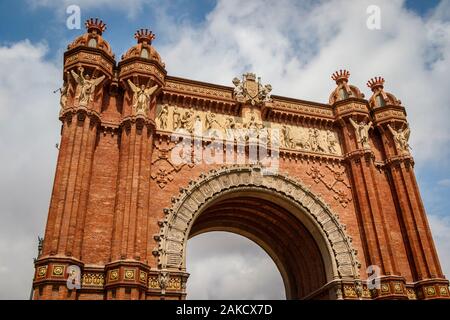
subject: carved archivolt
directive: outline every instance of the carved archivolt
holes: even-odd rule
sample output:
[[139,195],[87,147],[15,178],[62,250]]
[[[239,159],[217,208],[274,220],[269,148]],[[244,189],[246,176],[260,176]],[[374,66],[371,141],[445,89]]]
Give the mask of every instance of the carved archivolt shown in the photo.
[[339,222],[338,216],[332,213],[328,205],[299,182],[280,174],[272,175],[262,175],[260,166],[233,166],[210,171],[207,175],[202,173],[198,181],[191,181],[186,189],[181,189],[179,196],[172,199],[172,207],[164,210],[166,217],[164,221],[160,223],[160,233],[156,238],[159,244],[154,253],[159,256],[159,265],[160,269],[185,270],[185,255],[186,245],[193,222],[206,206],[217,199],[227,191],[242,191],[246,190],[267,192],[292,203],[311,220],[323,236],[333,267],[333,277],[342,278],[359,278],[359,263],[356,258],[356,250],[352,249],[351,240],[346,234],[344,225]]

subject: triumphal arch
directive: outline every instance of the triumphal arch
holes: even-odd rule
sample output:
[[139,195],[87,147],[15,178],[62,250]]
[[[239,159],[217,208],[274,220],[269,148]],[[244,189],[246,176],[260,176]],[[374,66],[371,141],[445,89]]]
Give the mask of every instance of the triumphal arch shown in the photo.
[[349,71],[339,70],[331,76],[337,85],[326,104],[272,95],[272,88],[250,72],[230,80],[230,87],[184,79],[167,75],[165,64],[153,45],[154,34],[146,29],[137,30],[135,37],[138,43],[117,60],[103,34],[107,26],[97,18],[86,21],[87,32],[71,43],[64,55],[64,72],[59,115],[62,124],[58,158],[45,235],[36,261],[33,288],[33,299],[182,299],[186,297],[187,270],[186,261],[186,243],[190,237],[209,231],[229,231],[245,236],[260,245],[275,262],[283,278],[288,299],[449,299],[448,283],[442,272],[413,170],[414,163],[408,143],[410,130],[406,118],[406,109],[394,95],[384,90],[384,79],[376,76],[367,82],[373,94],[367,100],[357,87],[349,83]]

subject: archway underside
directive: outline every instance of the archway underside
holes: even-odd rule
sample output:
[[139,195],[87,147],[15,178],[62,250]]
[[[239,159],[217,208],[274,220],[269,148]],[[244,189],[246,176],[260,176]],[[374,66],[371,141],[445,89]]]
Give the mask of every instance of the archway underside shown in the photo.
[[327,281],[325,268],[321,253],[312,236],[302,223],[292,214],[284,208],[271,201],[248,195],[239,195],[214,202],[197,217],[191,229],[189,237],[212,231],[229,231],[246,237],[258,244],[272,257],[282,276],[286,291],[286,298],[291,299],[298,299],[304,297],[323,286]]
[[207,174],[202,174],[197,181],[190,181],[188,187],[180,189],[180,194],[172,199],[172,206],[163,210],[167,217],[160,224],[160,233],[157,237],[159,244],[157,253],[159,261],[159,268],[165,272],[186,272],[186,247],[188,238],[198,234],[210,231],[228,231],[242,235],[257,243],[272,257],[282,276],[286,290],[286,296],[291,299],[308,298],[330,298],[331,287],[342,281],[352,282],[359,279],[359,264],[356,258],[356,252],[352,247],[350,238],[346,235],[345,228],[327,204],[299,182],[281,174],[263,175],[259,166],[239,166],[212,170]]

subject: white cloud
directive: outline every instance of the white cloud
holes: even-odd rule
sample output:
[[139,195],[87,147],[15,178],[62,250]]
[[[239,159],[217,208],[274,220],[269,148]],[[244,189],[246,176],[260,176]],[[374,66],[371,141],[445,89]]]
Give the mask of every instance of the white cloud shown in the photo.
[[58,104],[58,95],[51,92],[59,86],[58,80],[61,76],[60,72],[53,64],[43,61],[47,48],[42,44],[33,44],[28,41],[23,41],[10,46],[0,48],[0,69],[2,73],[0,80],[0,158],[0,193],[2,197],[0,204],[0,214],[2,221],[0,225],[0,299],[27,299],[30,291],[33,274],[33,263],[32,258],[36,256],[38,234],[42,235],[46,220],[57,154],[55,143],[59,141]]
[[430,215],[428,216],[430,227],[432,230],[432,234],[435,242],[443,272],[449,279],[450,277],[450,217],[439,216],[435,215]]
[[285,299],[285,292],[281,276],[276,266],[269,256],[255,243],[241,236],[224,232],[211,232],[191,238],[188,243],[187,268],[190,275],[187,290],[189,299]]
[[342,0],[322,1],[248,1],[229,0],[218,2],[217,6],[207,17],[206,24],[191,26],[184,24],[178,27],[171,24],[168,37],[176,39],[172,42],[159,48],[171,74],[229,85],[233,77],[247,71],[254,71],[273,86],[274,93],[304,99],[326,102],[334,85],[329,76],[338,68],[347,68],[352,72],[351,81],[370,97],[370,90],[364,85],[370,77],[381,75],[386,79],[386,90],[395,94],[406,106],[412,130],[411,142],[414,154],[419,166],[429,160],[446,161],[450,139],[450,95],[445,85],[450,71],[450,33],[449,12],[450,2],[443,2],[434,15],[422,19],[402,7],[403,1],[376,1],[381,9],[381,30],[367,30],[366,25],[366,9],[373,1],[346,1]]

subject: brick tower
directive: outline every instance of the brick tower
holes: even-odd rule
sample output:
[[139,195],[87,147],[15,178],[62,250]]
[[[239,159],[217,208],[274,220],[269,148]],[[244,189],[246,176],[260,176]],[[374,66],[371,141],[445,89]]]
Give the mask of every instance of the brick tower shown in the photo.
[[[349,71],[341,70],[331,76],[337,85],[326,104],[271,95],[272,87],[264,84],[251,72],[233,80],[234,88],[168,76],[160,56],[153,46],[154,34],[145,28],[134,33],[137,44],[128,50],[117,64],[109,44],[102,38],[107,26],[100,20],[90,18],[86,23],[87,32],[70,44],[64,55],[64,84],[61,90],[61,142],[42,251],[36,260],[33,287],[33,299],[185,299],[187,278],[186,245],[189,238],[201,233],[220,230],[238,233],[256,242],[273,258],[284,280],[287,298],[292,299],[449,299],[448,283],[442,272],[413,170],[414,162],[408,146],[409,132],[405,108],[393,94],[384,91],[384,79],[377,77],[368,81],[372,94],[368,101],[357,87],[349,84]],[[263,160],[250,160],[255,137],[266,145],[256,144],[257,150],[271,151],[268,160],[278,160],[269,175]],[[178,147],[187,145],[185,137],[194,139],[193,147],[177,154]],[[231,149],[233,162],[222,162]],[[217,144],[222,136],[225,144]]]

